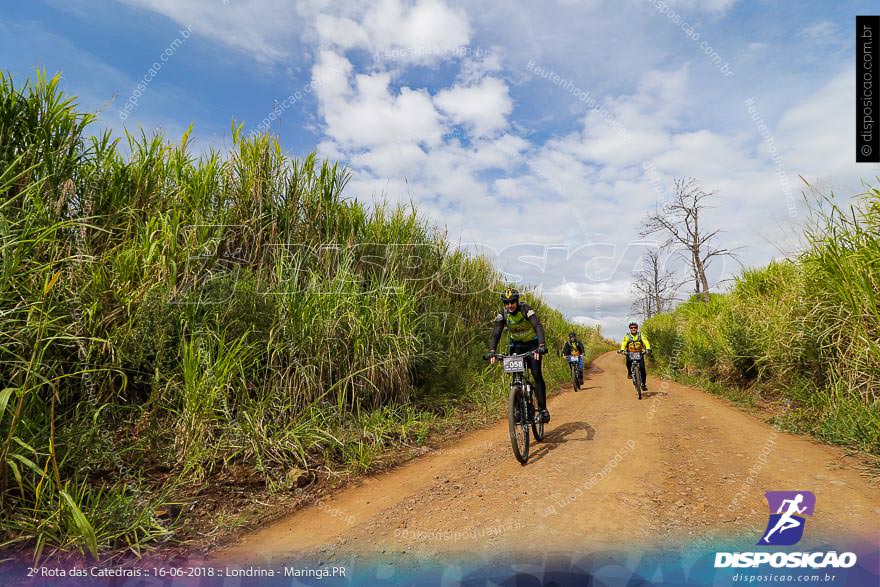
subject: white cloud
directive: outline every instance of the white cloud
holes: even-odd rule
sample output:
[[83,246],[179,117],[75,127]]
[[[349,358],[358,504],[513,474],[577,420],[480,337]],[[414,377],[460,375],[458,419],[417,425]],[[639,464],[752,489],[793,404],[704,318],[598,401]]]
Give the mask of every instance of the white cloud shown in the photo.
[[803,29],[800,34],[812,40],[817,40],[827,38],[833,35],[837,29],[836,25],[830,21],[825,20],[812,23]]
[[485,77],[477,84],[466,86],[455,86],[450,89],[439,92],[435,98],[435,102],[443,112],[449,116],[455,124],[463,124],[473,131],[474,135],[478,137],[494,134],[507,126],[507,117],[513,109],[512,101],[508,93],[507,85],[499,79],[492,77]]
[[318,14],[315,19],[315,27],[320,38],[325,42],[331,45],[335,45],[343,49],[359,47],[369,47],[370,39],[366,30],[358,23],[351,18],[334,16],[326,14]]
[[503,67],[502,62],[502,54],[499,48],[466,47],[464,52],[464,57],[461,62],[458,77],[460,83],[470,84],[477,83],[485,77],[491,74],[495,74],[502,71]]
[[[748,130],[734,135],[685,127],[680,115],[690,107],[688,72],[681,70],[647,73],[634,93],[605,101],[610,112],[630,126],[638,146],[631,145],[593,110],[584,116],[583,131],[534,143],[508,130],[494,140],[480,139],[475,124],[469,136],[473,146],[465,148],[455,135],[444,134],[445,140],[417,148],[410,144],[382,144],[350,157],[355,167],[357,188],[414,198],[439,223],[461,231],[465,241],[489,245],[494,262],[512,278],[539,287],[548,301],[572,315],[587,316],[609,328],[629,317],[631,272],[646,243],[637,234],[644,212],[668,195],[673,177],[695,174],[707,189],[720,191],[716,209],[707,211],[706,224],[728,229],[721,242],[725,245],[751,243],[745,262],[770,258],[778,241],[778,223],[786,218],[786,210],[771,162],[760,152],[760,137]],[[712,275],[716,281],[738,269],[736,265],[717,264]],[[490,180],[482,175],[489,169],[503,169],[504,175]],[[642,164],[653,162],[653,183]],[[393,93],[382,91],[383,101],[394,101]],[[433,103],[443,106],[445,101],[435,98]],[[499,225],[499,218],[512,218]],[[449,96],[457,86],[445,90]]]
[[[745,128],[732,135],[703,128],[689,129],[679,114],[692,107],[686,72],[648,72],[636,92],[606,101],[609,111],[631,128],[637,145],[630,145],[593,111],[584,116],[584,130],[534,145],[527,153],[528,171],[495,180],[490,190],[494,198],[513,203],[528,211],[528,202],[540,202],[540,214],[531,214],[528,227],[519,227],[520,242],[568,243],[572,252],[582,243],[601,244],[596,239],[610,239],[611,251],[587,247],[583,254],[591,260],[584,268],[576,259],[563,266],[545,265],[540,271],[522,274],[525,282],[542,284],[547,299],[570,312],[596,317],[589,297],[598,298],[603,314],[623,316],[629,311],[630,270],[642,247],[637,231],[646,211],[659,199],[668,198],[673,177],[696,176],[707,190],[718,190],[714,209],[706,210],[706,225],[725,229],[718,242],[724,246],[750,245],[743,253],[746,265],[767,262],[791,236],[779,228],[791,227],[782,186],[773,166],[744,107],[740,114]],[[839,177],[854,177],[850,149],[836,143],[850,141],[846,133],[830,129],[849,115],[842,101],[851,102],[850,73],[846,73],[784,115],[779,135],[784,138],[787,126],[816,136],[800,141],[805,152],[817,157],[808,164],[814,169],[829,169],[820,159],[840,162]],[[736,263],[726,260],[715,265],[712,276],[715,282],[738,271]],[[827,132],[818,132],[809,120],[827,118]],[[654,182],[642,165],[648,160],[653,164]],[[789,181],[796,180],[797,172],[789,166]],[[789,165],[802,158],[794,149]],[[647,96],[663,95],[663,100],[647,100]],[[824,140],[836,132],[836,140]],[[835,107],[841,112],[829,117]]]
[[599,326],[601,335],[616,341],[618,337],[617,334],[622,324],[626,324],[629,320],[629,317],[625,315],[595,317],[588,315],[575,315],[570,318],[573,323],[589,327]]
[[853,120],[855,120],[855,89],[852,82],[854,75],[852,68],[847,68],[818,88],[814,94],[806,97],[783,114],[780,119],[774,136],[785,166],[796,181],[798,173],[812,180],[820,178],[828,182],[837,191],[850,194],[860,192],[860,177],[872,177],[880,173],[880,166],[876,165],[855,163],[855,141]]
[[320,0],[301,0],[296,6],[306,22],[311,22],[314,41],[318,46],[345,51],[355,49],[369,51],[377,64],[429,64],[442,60],[460,58],[470,41],[472,30],[465,10],[452,7],[440,0],[417,0],[413,2],[398,0],[380,0],[376,2],[353,2],[345,6]]
[[376,148],[352,155],[349,159],[354,167],[361,169],[369,169],[379,177],[394,178],[404,178],[410,175],[421,175],[429,162],[429,155],[415,143],[399,143],[382,145]]
[[439,0],[419,0],[410,7],[399,0],[379,0],[374,7],[365,14],[363,24],[369,34],[373,47],[377,51],[391,54],[396,49],[402,50],[401,55],[405,55],[416,61],[430,60],[453,48],[465,46],[469,43],[471,31],[467,16],[463,10],[454,9]]
[[702,11],[711,12],[723,13],[730,9],[738,0],[666,0],[667,4],[677,9],[688,10],[694,12]]
[[542,294],[543,298],[555,307],[565,308],[573,322],[589,326],[599,325],[604,336],[614,339],[626,324],[635,317],[630,311],[631,299],[628,280],[617,280],[619,281],[597,284],[569,282],[560,285],[554,289],[544,290]]
[[[345,148],[354,149],[372,148],[390,144],[410,143],[432,145],[440,143],[444,131],[430,95],[426,91],[402,88],[399,93],[391,93],[391,73],[354,74],[353,84],[349,74],[352,70],[351,63],[344,57],[325,49],[313,69],[313,76],[328,137]],[[334,78],[332,82],[317,84],[318,79]]]
[[229,2],[221,2],[217,0],[189,0],[182,2],[175,0],[119,0],[125,4],[159,13],[174,21],[183,27],[191,25],[194,33],[245,53],[258,61],[268,63],[289,59],[293,54],[297,39],[302,31],[302,25],[297,16],[295,8],[288,0],[233,0]]

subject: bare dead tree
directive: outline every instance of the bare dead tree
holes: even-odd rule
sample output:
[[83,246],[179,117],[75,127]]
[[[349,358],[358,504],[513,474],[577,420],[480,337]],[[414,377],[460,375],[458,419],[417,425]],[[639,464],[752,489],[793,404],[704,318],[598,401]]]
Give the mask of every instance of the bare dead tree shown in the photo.
[[676,294],[682,283],[677,278],[674,272],[668,269],[664,261],[662,248],[648,250],[646,254],[647,264],[646,270],[649,278],[654,299],[655,314],[671,310]]
[[645,278],[644,274],[639,274],[631,287],[632,291],[636,296],[631,305],[631,310],[632,314],[641,316],[644,321],[654,315],[653,300],[650,290],[650,284]]
[[649,248],[643,258],[643,266],[632,286],[632,291],[637,295],[632,307],[632,312],[641,314],[645,320],[656,314],[670,310],[678,289],[682,284],[677,278],[675,274],[666,267],[662,248]]
[[735,258],[733,250],[715,247],[711,241],[721,230],[707,230],[701,223],[702,218],[701,214],[707,207],[707,201],[718,192],[705,192],[699,185],[695,178],[676,178],[674,182],[673,199],[660,210],[647,216],[640,234],[645,236],[661,233],[668,237],[663,246],[677,246],[682,248],[690,264],[695,284],[695,291],[705,303],[709,300],[709,285],[706,272],[712,260],[718,257],[727,256]]

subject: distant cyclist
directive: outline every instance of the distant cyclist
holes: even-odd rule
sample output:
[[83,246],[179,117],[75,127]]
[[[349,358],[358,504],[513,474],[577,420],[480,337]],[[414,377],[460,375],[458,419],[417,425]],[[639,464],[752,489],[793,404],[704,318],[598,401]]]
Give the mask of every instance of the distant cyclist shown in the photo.
[[581,373],[583,370],[583,357],[585,353],[585,348],[582,342],[578,338],[576,332],[570,332],[568,341],[565,344],[562,350],[562,355],[566,357],[573,356],[577,357],[578,361],[578,368]]
[[531,352],[525,359],[526,364],[533,375],[539,410],[545,423],[550,421],[550,415],[546,405],[546,388],[542,373],[541,360],[541,353],[546,352],[544,329],[535,311],[524,303],[520,303],[518,290],[508,287],[501,295],[503,310],[495,316],[489,347],[491,357],[490,361],[494,364],[496,360],[494,356],[503,331],[506,327],[509,333],[510,349],[510,354],[520,354]]
[[[624,337],[621,343],[619,353],[641,352],[652,353],[650,343],[645,335],[640,332],[637,322],[631,322],[629,325],[629,331]],[[642,384],[642,391],[647,390],[645,361],[643,359],[640,363],[640,369]],[[631,361],[628,354],[626,356],[626,366],[627,378],[632,378],[631,371]]]

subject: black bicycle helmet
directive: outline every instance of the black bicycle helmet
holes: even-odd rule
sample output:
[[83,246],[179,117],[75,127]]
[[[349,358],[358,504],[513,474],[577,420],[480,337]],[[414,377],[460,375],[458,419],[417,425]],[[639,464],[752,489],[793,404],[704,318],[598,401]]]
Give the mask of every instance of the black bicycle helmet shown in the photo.
[[508,287],[501,295],[501,300],[503,304],[514,303],[519,303],[519,293],[517,289]]
[[631,322],[630,324],[629,322],[629,327],[634,327],[638,328],[638,324],[635,322]]

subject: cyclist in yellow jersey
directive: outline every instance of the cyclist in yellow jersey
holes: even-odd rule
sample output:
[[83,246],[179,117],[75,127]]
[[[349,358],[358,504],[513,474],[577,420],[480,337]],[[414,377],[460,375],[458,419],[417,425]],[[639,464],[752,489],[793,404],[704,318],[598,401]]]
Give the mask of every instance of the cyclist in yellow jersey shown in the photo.
[[[637,322],[631,322],[629,325],[629,332],[622,339],[619,352],[641,352],[648,353],[652,352],[649,340],[646,335],[640,332]],[[647,391],[645,360],[640,361],[640,368],[642,383],[642,389]],[[631,378],[631,361],[626,354],[626,366],[627,378]]]

